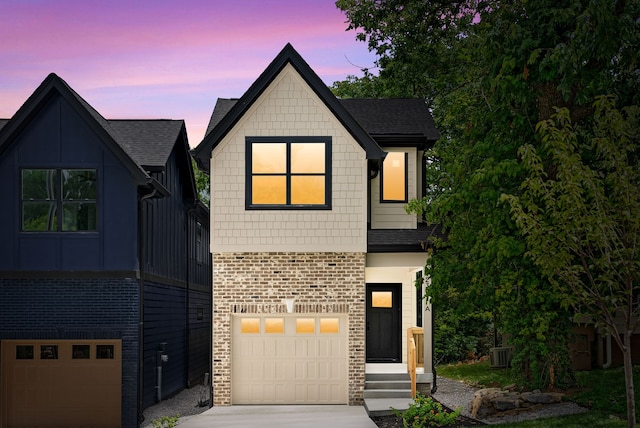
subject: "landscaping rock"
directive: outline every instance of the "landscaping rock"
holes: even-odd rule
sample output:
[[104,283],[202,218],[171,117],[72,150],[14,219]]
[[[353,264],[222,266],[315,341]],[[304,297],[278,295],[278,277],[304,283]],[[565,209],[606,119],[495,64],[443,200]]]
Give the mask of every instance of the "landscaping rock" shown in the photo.
[[518,397],[510,396],[506,396],[502,397],[498,397],[491,400],[491,403],[495,409],[495,410],[499,411],[503,411],[515,409],[520,408],[522,404],[522,400]]
[[523,393],[522,396],[523,399],[531,403],[538,404],[548,404],[561,402],[565,394],[559,393],[549,393],[533,392],[531,393]]
[[476,391],[470,404],[472,418],[481,419],[491,416],[499,416],[500,412],[505,412],[509,413],[527,410],[533,406],[536,406],[561,402],[563,397],[562,393],[545,393],[538,391],[521,393],[497,388],[487,388]]

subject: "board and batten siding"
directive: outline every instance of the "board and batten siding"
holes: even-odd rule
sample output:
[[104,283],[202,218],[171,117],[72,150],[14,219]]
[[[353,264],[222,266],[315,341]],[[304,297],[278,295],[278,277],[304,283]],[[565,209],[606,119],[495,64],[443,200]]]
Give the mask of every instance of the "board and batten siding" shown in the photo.
[[[322,101],[309,87],[291,65],[287,65],[213,151],[211,163],[211,247],[213,252],[272,251],[317,251],[322,252],[345,251],[366,252],[367,164],[364,151]],[[245,140],[246,136],[327,136],[332,138],[332,208],[328,210],[245,210]]]
[[[137,188],[130,179],[130,175],[122,163],[62,95],[56,95],[51,97],[0,157],[0,178],[2,185],[0,204],[4,207],[0,212],[0,271],[131,271],[137,268],[136,199]],[[23,168],[31,169],[44,168],[67,168],[96,169],[98,178],[97,199],[97,228],[96,232],[70,233],[59,233],[21,232],[21,172]]]

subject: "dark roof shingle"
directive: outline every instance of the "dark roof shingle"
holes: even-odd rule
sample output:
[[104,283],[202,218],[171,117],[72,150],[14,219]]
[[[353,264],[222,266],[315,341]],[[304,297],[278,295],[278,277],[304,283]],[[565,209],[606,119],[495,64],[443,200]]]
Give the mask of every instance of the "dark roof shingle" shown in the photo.
[[127,151],[136,163],[143,167],[162,167],[166,165],[169,156],[178,138],[184,123],[182,120],[167,120],[163,119],[155,120],[121,120],[108,120],[112,128],[116,131],[121,145],[125,146]]
[[[439,138],[439,133],[436,128],[431,115],[424,101],[419,99],[381,99],[365,98],[363,99],[342,99],[338,100],[367,133],[374,138],[386,136],[391,137],[423,137],[426,142],[433,142]],[[207,134],[216,126],[233,107],[237,103],[238,99],[219,98],[216,103],[207,130]]]
[[400,98],[382,99],[364,98],[360,99],[354,98],[340,99],[341,103],[369,134],[373,136],[390,135],[424,136],[428,141],[434,141],[439,138],[439,134],[425,102],[420,99],[406,99]]
[[445,235],[440,225],[428,225],[423,223],[419,223],[417,229],[369,229],[367,240],[367,253],[395,252],[413,252],[426,251],[429,247],[433,246],[433,239],[445,239]]

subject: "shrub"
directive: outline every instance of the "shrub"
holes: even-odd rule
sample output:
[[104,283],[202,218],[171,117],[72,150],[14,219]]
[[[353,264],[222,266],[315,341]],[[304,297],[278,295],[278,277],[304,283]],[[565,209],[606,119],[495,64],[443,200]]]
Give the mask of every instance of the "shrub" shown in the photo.
[[176,415],[174,416],[163,416],[156,419],[152,421],[152,426],[155,428],[172,428],[176,426],[178,421],[180,417],[180,415]]
[[407,410],[401,412],[393,408],[395,415],[402,419],[404,428],[419,428],[429,426],[439,427],[453,425],[460,414],[460,408],[450,413],[438,402],[429,397],[426,397],[418,393],[414,401]]

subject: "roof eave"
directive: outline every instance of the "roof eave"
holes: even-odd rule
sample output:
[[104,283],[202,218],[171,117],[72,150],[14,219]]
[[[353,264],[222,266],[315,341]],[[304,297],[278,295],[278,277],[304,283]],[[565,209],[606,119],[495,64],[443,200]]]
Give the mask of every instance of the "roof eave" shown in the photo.
[[287,64],[291,64],[305,81],[361,146],[365,151],[367,159],[383,159],[385,153],[374,140],[339,102],[329,89],[292,46],[289,42],[232,108],[193,151],[199,166],[206,171],[209,171],[208,160],[211,156],[211,152],[256,100],[274,80]]
[[[38,113],[38,109],[56,93],[63,97],[69,104],[96,133],[111,148],[113,152],[132,174],[137,184],[144,184],[149,177],[142,167],[135,162],[114,139],[87,109],[92,107],[69,87],[63,80],[54,73],[50,73],[18,110],[6,125],[0,129],[0,156],[15,138],[28,124],[33,117]],[[87,108],[81,103],[87,104]]]

